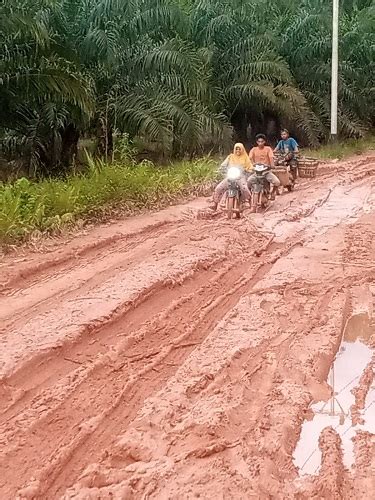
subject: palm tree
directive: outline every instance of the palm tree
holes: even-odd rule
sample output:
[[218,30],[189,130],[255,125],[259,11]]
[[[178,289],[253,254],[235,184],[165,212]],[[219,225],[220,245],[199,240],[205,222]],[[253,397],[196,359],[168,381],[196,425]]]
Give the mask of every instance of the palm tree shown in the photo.
[[19,2],[4,0],[0,8],[0,75],[0,135],[5,151],[18,150],[28,162],[30,173],[34,173],[42,165],[68,165],[71,161],[71,156],[68,152],[72,145],[72,137],[77,135],[76,129],[93,110],[92,89],[91,82],[77,67],[73,60],[66,56],[64,47],[59,46],[58,39],[51,23],[52,19],[60,13],[52,2],[44,1],[35,2],[30,0]]
[[189,28],[189,19],[179,6],[164,0],[140,0],[131,2],[118,0],[85,0],[76,5],[74,13],[75,24],[72,37],[87,70],[96,81],[96,120],[100,138],[99,147],[108,155],[112,145],[112,131],[116,128],[133,136],[145,136],[150,141],[156,142],[166,151],[177,153],[198,148],[202,143],[202,138],[208,133],[218,141],[225,129],[222,116],[213,110],[208,77],[210,70],[205,51],[197,49],[183,37]]
[[[320,138],[327,138],[329,132],[330,110],[331,46],[331,6],[325,1],[308,0],[291,15],[280,23],[281,53],[289,65],[299,87],[320,123]],[[343,12],[340,17],[340,39],[339,122],[341,136],[362,136],[369,123],[369,118],[373,116],[374,90],[372,83],[374,64],[373,52],[374,40],[373,30],[369,21],[373,9],[367,8],[360,10],[352,7],[349,12]]]
[[[188,29],[188,18],[179,7],[163,0],[63,0],[53,4],[47,0],[34,3],[29,0],[21,12],[21,4],[14,6],[7,0],[2,7],[4,27],[2,66],[4,76],[0,82],[4,91],[1,121],[3,143],[9,150],[18,148],[34,170],[42,165],[61,167],[70,162],[75,151],[80,131],[88,128],[88,119],[97,131],[99,152],[108,156],[112,146],[112,133],[115,128],[129,133],[133,136],[142,135],[160,144],[162,148],[175,154],[200,148],[208,135],[217,142],[225,129],[225,119],[212,108],[211,92],[208,86],[209,65],[205,50],[198,50],[182,37]],[[21,29],[25,24],[28,28],[20,35]]]
[[253,131],[265,130],[269,119],[274,118],[278,122],[295,122],[312,144],[317,140],[317,120],[308,105],[305,97],[296,86],[293,76],[287,63],[278,52],[278,41],[270,30],[272,12],[264,8],[264,3],[231,1],[201,0],[192,12],[193,36],[201,46],[207,46],[213,53],[213,84],[219,86],[221,98],[221,105],[236,131],[238,138],[244,141],[247,137],[247,129],[250,124]]
[[[329,129],[331,36],[331,6],[324,0],[253,0],[249,2],[237,0],[80,0],[4,0],[0,5],[0,139],[3,152],[11,157],[16,153],[29,167],[30,172],[59,173],[71,164],[80,136],[84,133],[96,136],[98,153],[109,157],[113,146],[113,133],[119,131],[152,144],[169,156],[200,152],[219,145],[230,135],[232,126],[237,137],[245,141],[256,132],[286,125],[305,143],[314,144],[327,138]],[[372,0],[344,0],[340,21],[340,76],[339,113],[340,133],[345,136],[360,136],[374,124],[374,8]]]

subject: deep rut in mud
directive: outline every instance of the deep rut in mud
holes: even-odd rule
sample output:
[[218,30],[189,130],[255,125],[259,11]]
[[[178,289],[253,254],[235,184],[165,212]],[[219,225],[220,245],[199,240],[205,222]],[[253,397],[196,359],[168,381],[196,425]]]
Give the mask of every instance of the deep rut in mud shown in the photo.
[[[205,204],[204,199],[152,215],[95,228],[64,242],[51,243],[43,252],[5,257],[1,267],[0,294],[1,341],[0,364],[0,498],[82,498],[216,498],[370,498],[375,489],[374,396],[375,298],[375,155],[369,155],[349,162],[323,166],[317,179],[300,181],[297,191],[280,197],[266,214],[246,215],[242,221],[198,220],[195,215]],[[338,385],[343,348],[348,350],[343,366],[353,364],[353,376]],[[334,404],[347,394],[349,403]],[[347,458],[348,435],[353,438]],[[338,374],[334,385],[331,373]],[[354,318],[365,318],[364,325]]]

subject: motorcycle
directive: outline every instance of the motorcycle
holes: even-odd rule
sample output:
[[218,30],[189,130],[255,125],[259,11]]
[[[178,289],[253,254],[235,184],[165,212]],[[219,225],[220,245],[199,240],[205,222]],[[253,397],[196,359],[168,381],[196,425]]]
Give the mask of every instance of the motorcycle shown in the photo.
[[270,184],[267,179],[266,175],[269,170],[268,166],[260,164],[256,164],[254,167],[254,172],[256,175],[256,181],[252,187],[252,205],[257,213],[260,208],[268,208],[271,193],[271,189]]
[[225,210],[227,214],[227,218],[230,220],[232,219],[234,213],[237,220],[241,218],[242,207],[241,198],[241,191],[238,182],[241,177],[242,173],[241,169],[237,167],[230,167],[227,172],[228,187],[225,198]]

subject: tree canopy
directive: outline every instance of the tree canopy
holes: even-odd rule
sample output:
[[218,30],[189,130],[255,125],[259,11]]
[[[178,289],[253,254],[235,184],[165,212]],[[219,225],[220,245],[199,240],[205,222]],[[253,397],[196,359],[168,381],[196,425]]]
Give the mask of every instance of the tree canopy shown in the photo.
[[[328,138],[329,129],[331,42],[331,3],[324,0],[168,0],[3,0],[0,7],[0,138],[4,155],[20,155],[27,162],[32,172],[60,171],[69,167],[80,137],[86,134],[97,137],[98,151],[104,154],[111,150],[114,131],[126,132],[131,138],[140,137],[171,156],[200,152],[218,146],[234,131],[235,137],[245,141],[256,131],[267,132],[268,123],[289,127],[302,141],[313,145]],[[342,0],[340,18],[339,126],[341,135],[358,137],[374,125],[375,101],[373,78],[375,72],[374,41],[375,6],[371,0]]]

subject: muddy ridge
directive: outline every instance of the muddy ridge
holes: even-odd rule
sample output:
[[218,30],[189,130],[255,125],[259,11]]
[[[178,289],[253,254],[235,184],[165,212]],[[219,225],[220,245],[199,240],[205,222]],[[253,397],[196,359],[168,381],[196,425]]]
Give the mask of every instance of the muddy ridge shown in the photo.
[[48,241],[39,252],[25,249],[3,257],[0,267],[0,499],[153,499],[196,498],[216,499],[282,498],[367,499],[375,496],[375,154],[368,154],[340,163],[322,165],[315,180],[301,179],[295,192],[281,195],[265,214],[246,214],[241,221],[228,221],[223,217],[198,219],[208,202],[203,199],[152,214],[91,228],[64,240]]

